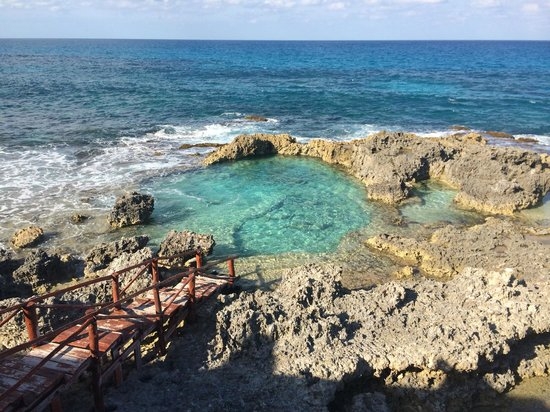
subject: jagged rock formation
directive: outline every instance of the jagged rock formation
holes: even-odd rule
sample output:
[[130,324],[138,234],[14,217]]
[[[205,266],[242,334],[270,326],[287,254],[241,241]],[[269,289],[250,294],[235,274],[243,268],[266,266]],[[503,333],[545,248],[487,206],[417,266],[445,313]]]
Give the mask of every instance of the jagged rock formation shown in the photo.
[[517,149],[488,146],[481,135],[475,133],[461,134],[447,138],[421,138],[413,134],[381,132],[364,139],[342,142],[314,140],[302,145],[289,135],[269,135],[263,134],[238,136],[234,141],[207,156],[203,163],[210,164],[256,156],[277,154],[286,155],[299,155],[317,157],[329,163],[345,167],[349,172],[363,181],[367,188],[369,198],[390,203],[397,203],[410,196],[410,189],[416,182],[432,178],[445,182],[459,190],[455,200],[466,208],[494,214],[511,214],[516,211],[537,205],[550,190],[550,164],[548,156]]
[[[370,290],[344,291],[340,285],[338,268],[307,266],[300,270],[288,272],[275,292],[242,293],[239,297],[222,297],[227,305],[217,314],[217,330],[211,343],[208,366],[217,369],[230,361],[239,362],[244,358],[257,363],[259,369],[270,364],[273,377],[293,378],[310,410],[324,410],[338,391],[360,379],[367,394],[352,401],[362,404],[374,398],[383,406],[384,396],[374,392],[384,392],[389,404],[418,405],[423,411],[468,410],[474,397],[485,390],[501,392],[510,388],[521,378],[546,374],[550,365],[550,356],[539,356],[536,362],[531,362],[529,352],[547,352],[550,345],[550,284],[546,282],[525,282],[516,280],[511,271],[495,272],[467,268],[447,284],[429,280],[382,284]],[[369,391],[369,382],[376,382],[378,389]],[[272,396],[286,397],[284,392]]]
[[11,244],[16,248],[26,248],[35,246],[43,240],[44,236],[44,232],[42,228],[35,226],[29,226],[31,227],[24,228],[16,232],[13,236],[11,240]]
[[107,268],[112,261],[123,253],[133,253],[145,247],[149,240],[148,236],[142,235],[144,236],[136,236],[128,238],[123,237],[117,241],[109,243],[103,243],[92,248],[85,258],[86,267],[85,268],[85,274],[89,274]]
[[145,223],[151,215],[154,209],[154,198],[149,195],[133,192],[131,193],[127,193],[118,198],[108,218],[111,227],[118,228]]
[[158,257],[166,257],[178,255],[187,252],[191,252],[189,255],[182,257],[159,262],[160,264],[175,265],[184,265],[189,260],[196,257],[194,251],[200,249],[203,257],[204,256],[211,254],[215,245],[215,241],[212,235],[208,234],[200,234],[189,231],[185,231],[179,232],[171,229],[161,243],[158,253]]
[[34,294],[44,293],[45,290],[55,284],[66,281],[73,276],[72,270],[75,264],[72,256],[68,255],[61,255],[57,253],[48,253],[41,248],[30,253],[25,259],[22,265],[12,272],[13,283],[18,286],[20,294],[24,296],[29,294],[29,287]]
[[510,222],[495,218],[487,218],[486,223],[467,228],[458,228],[450,225],[435,231],[429,240],[416,239],[387,234],[381,234],[368,239],[366,244],[374,249],[391,255],[398,259],[403,264],[420,269],[429,276],[444,279],[448,279],[456,275],[467,267],[476,267],[488,270],[502,270],[513,267],[521,278],[546,278],[550,272],[550,256],[547,248],[539,242],[527,238],[522,232],[521,228]]

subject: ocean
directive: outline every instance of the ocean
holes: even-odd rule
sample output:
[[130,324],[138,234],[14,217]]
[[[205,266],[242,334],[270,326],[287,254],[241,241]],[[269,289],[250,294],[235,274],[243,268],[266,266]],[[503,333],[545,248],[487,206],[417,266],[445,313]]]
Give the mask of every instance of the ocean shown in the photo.
[[[157,241],[170,228],[210,231],[211,216],[198,216],[198,209],[210,208],[218,215],[234,216],[235,210],[228,209],[235,199],[249,197],[235,208],[251,211],[223,229],[224,221],[218,222],[221,250],[242,253],[274,253],[298,248],[303,242],[284,242],[298,235],[271,227],[272,221],[253,220],[268,215],[297,227],[309,219],[278,208],[291,197],[284,189],[264,204],[257,200],[252,208],[248,202],[261,189],[236,192],[234,188],[248,186],[236,165],[204,171],[200,166],[201,157],[209,148],[179,149],[183,143],[224,143],[243,133],[289,133],[301,141],[317,138],[344,140],[363,137],[380,130],[405,130],[428,136],[452,134],[458,126],[482,132],[499,131],[536,140],[530,147],[542,151],[550,150],[550,42],[441,41],[347,42],[95,40],[0,39],[0,245],[7,247],[13,231],[34,223],[46,229],[49,244],[80,245],[100,240],[108,230],[105,217],[117,196],[128,189],[149,192],[156,196],[156,210],[151,227],[130,229],[109,236],[149,231]],[[330,195],[326,193],[308,205],[308,210],[323,210],[326,221],[301,225],[303,232],[313,227],[334,233],[334,238],[312,242],[304,251],[317,252],[335,248],[345,232],[369,225],[376,206],[365,204],[365,194],[360,185],[334,170],[338,187],[349,184],[355,193],[342,192],[342,198],[320,205]],[[275,164],[276,170],[289,170],[288,182],[303,175],[320,173],[324,166],[315,163]],[[266,167],[252,163],[254,179],[269,192],[280,183],[265,184]],[[221,178],[230,196],[220,200],[202,196],[206,191],[215,197],[224,187],[208,183]],[[70,224],[70,216],[77,213],[93,217],[83,225]],[[328,184],[324,181],[304,192],[306,200]],[[251,247],[252,238],[257,246],[262,234],[273,240],[269,245]],[[349,221],[352,226],[333,228],[335,220]],[[266,121],[250,121],[249,115],[259,115]],[[287,202],[294,209],[305,202]],[[223,205],[220,212],[210,207],[215,204]],[[515,144],[514,140],[502,140],[501,144]],[[342,205],[348,205],[353,209],[341,211]],[[338,213],[352,218],[339,220]]]

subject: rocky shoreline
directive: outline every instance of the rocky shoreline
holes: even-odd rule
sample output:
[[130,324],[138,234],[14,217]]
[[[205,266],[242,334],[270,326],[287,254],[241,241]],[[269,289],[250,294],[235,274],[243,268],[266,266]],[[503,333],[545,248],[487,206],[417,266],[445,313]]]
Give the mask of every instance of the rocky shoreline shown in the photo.
[[[248,409],[275,410],[397,410],[399,404],[432,411],[469,409],[513,387],[523,379],[550,374],[550,232],[547,226],[526,227],[515,219],[516,211],[538,206],[550,191],[550,156],[516,148],[502,148],[489,145],[481,135],[462,132],[447,138],[420,138],[410,133],[382,133],[349,142],[315,140],[303,145],[288,135],[243,135],[204,158],[205,165],[259,156],[276,155],[312,156],[343,168],[364,183],[370,199],[393,205],[408,201],[416,183],[433,178],[457,189],[455,201],[461,207],[486,214],[485,222],[469,227],[444,226],[409,236],[388,232],[362,239],[358,247],[389,259],[398,270],[388,274],[388,282],[365,289],[348,290],[342,282],[342,268],[331,264],[312,264],[287,270],[276,289],[223,296],[212,307],[218,314],[196,338],[200,356],[193,360],[187,354],[169,362],[176,369],[167,371],[162,365],[178,353],[172,352],[129,378],[134,387],[121,388],[110,395],[110,402],[122,411],[155,406],[159,410],[174,410],[152,398],[147,386],[153,381],[157,391],[174,390],[180,379],[202,387],[193,394],[178,394],[175,399],[186,396],[201,410],[237,410]],[[93,277],[160,254],[165,256],[199,246],[209,254],[216,243],[209,235],[171,232],[157,252],[146,246],[148,238],[140,236],[100,245],[78,258],[40,249],[41,228],[33,228],[13,238],[12,246],[31,248],[24,259],[0,249],[0,279],[2,306],[70,280],[75,273]],[[146,222],[154,207],[154,199],[131,194],[118,200],[109,218],[112,228]],[[14,326],[0,337],[0,344],[9,347],[17,342]],[[219,378],[234,386],[231,400],[223,399],[226,389],[213,387]],[[165,379],[140,379],[149,373],[162,375]],[[90,299],[90,295],[83,297],[67,296],[67,301]],[[221,397],[206,399],[208,388]],[[234,369],[255,374],[245,378]],[[90,291],[96,298],[102,291]]]

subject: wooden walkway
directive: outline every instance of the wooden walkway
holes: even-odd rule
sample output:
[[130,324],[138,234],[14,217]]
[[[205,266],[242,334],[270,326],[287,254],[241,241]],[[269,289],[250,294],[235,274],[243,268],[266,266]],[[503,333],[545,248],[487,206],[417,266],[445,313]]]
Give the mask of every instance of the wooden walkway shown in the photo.
[[[206,272],[218,261],[201,268],[201,256],[197,253],[197,268],[192,268],[162,280],[159,279],[158,259],[153,259],[103,277],[32,299],[16,306],[0,310],[0,328],[17,316],[23,316],[30,342],[0,352],[0,411],[62,410],[61,395],[87,372],[91,378],[95,410],[104,411],[103,389],[108,383],[121,384],[123,377],[123,365],[131,361],[139,368],[142,361],[142,344],[146,341],[155,341],[152,353],[165,353],[167,343],[182,321],[192,320],[196,306],[213,295],[224,287],[232,286],[235,279],[234,257],[226,259],[229,275],[213,275]],[[44,300],[99,282],[108,282],[111,286],[112,301],[93,305],[86,305],[84,315],[45,335],[38,336],[39,308],[62,309],[84,309],[75,305],[45,305]],[[128,294],[129,287],[138,277],[150,272],[152,279],[151,286]],[[121,290],[123,275],[138,271],[137,275]]]

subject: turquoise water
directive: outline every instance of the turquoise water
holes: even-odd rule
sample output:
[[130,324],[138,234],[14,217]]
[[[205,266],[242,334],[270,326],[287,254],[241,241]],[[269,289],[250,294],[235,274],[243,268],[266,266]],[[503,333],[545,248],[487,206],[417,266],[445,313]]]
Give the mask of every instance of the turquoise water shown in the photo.
[[272,254],[290,252],[307,252],[312,253],[327,252],[337,247],[342,237],[348,232],[369,225],[372,207],[367,203],[365,187],[340,171],[317,160],[305,158],[289,158],[281,156],[219,165],[171,176],[162,182],[155,182],[146,188],[155,196],[156,202],[154,217],[159,237],[163,237],[168,229],[190,230],[202,233],[212,233],[217,243],[216,254],[237,253],[241,255]]
[[453,201],[457,193],[455,189],[437,182],[427,181],[419,183],[414,189],[413,193],[415,197],[400,207],[401,214],[408,223],[433,224],[471,224],[479,222],[483,219],[482,215],[461,209]]

